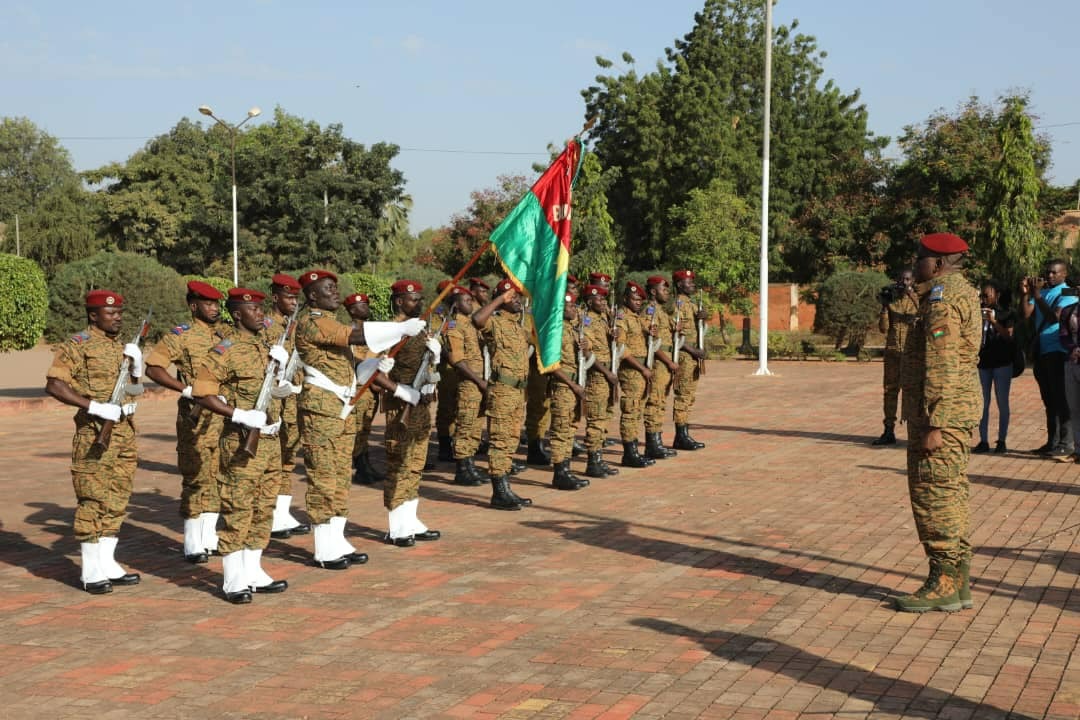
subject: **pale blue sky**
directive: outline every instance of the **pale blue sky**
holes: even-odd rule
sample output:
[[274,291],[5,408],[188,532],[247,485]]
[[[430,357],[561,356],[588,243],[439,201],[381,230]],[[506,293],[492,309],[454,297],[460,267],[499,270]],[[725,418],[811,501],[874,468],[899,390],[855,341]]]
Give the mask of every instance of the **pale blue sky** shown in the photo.
[[[226,120],[239,121],[253,104],[262,107],[265,120],[275,106],[323,125],[342,122],[346,135],[365,144],[391,140],[404,148],[394,164],[406,174],[407,190],[414,198],[413,229],[439,225],[467,205],[470,190],[493,186],[499,173],[531,173],[531,163],[546,158],[545,145],[572,135],[583,123],[581,91],[596,75],[595,54],[616,58],[625,49],[635,56],[640,71],[649,71],[674,39],[689,31],[703,0],[550,2],[297,2],[246,0],[227,2],[0,2],[4,28],[0,41],[0,115],[26,116],[64,143],[79,170],[125,159],[151,137],[168,131],[182,116],[201,119],[195,108],[205,102]],[[845,90],[861,88],[874,133],[896,137],[904,125],[921,121],[937,108],[953,109],[973,93],[988,101],[1011,89],[1029,88],[1042,125],[1053,141],[1053,180],[1068,185],[1080,177],[1080,95],[1078,91],[1080,3],[1073,0],[910,0],[904,3],[863,0],[781,0],[775,11],[777,24],[799,18],[801,31],[815,36],[827,55],[824,74]],[[424,150],[466,150],[509,154],[430,152]]]

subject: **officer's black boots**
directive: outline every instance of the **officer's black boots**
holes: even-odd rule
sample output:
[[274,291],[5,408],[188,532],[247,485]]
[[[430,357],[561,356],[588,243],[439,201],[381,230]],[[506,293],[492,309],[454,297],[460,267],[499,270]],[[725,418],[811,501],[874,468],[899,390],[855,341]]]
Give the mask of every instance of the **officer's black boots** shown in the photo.
[[588,453],[588,457],[585,475],[592,478],[603,478],[608,476],[605,465],[601,458],[601,451],[593,451]]
[[458,485],[469,486],[478,486],[484,484],[485,481],[475,466],[473,458],[458,459],[454,483]]
[[511,493],[509,488],[508,475],[506,474],[499,476],[490,476],[493,492],[490,502],[490,506],[495,509],[512,511],[521,510],[522,506]]
[[687,450],[691,451],[704,448],[705,444],[694,440],[689,434],[688,429],[688,425],[683,424],[675,426],[675,436],[672,447],[677,450]]
[[451,436],[438,436],[438,460],[442,462],[454,462],[453,440]]
[[569,469],[569,460],[565,460],[555,465],[552,482],[552,486],[560,490],[566,490],[571,491],[578,490],[588,485],[589,481],[578,477],[572,474]]
[[885,423],[884,431],[880,437],[873,441],[874,446],[894,445],[897,441],[894,432],[894,423]]
[[655,464],[655,460],[641,456],[638,451],[637,444],[637,439],[630,441],[626,441],[622,442],[624,450],[621,462],[624,467],[639,468],[647,467]]
[[551,462],[550,454],[543,448],[541,439],[537,438],[528,442],[528,453],[526,461],[528,465],[541,466],[548,466]]
[[646,457],[654,459],[666,459],[677,455],[676,451],[667,449],[663,446],[660,432],[646,432]]

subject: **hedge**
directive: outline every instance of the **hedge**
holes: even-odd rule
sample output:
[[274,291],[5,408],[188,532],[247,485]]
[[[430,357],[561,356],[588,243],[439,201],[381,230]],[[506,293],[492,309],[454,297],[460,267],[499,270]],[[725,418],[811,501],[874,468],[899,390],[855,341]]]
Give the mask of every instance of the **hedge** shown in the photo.
[[31,260],[13,255],[0,253],[0,352],[5,352],[32,348],[41,337],[45,328],[48,303],[48,290],[42,269]]
[[876,324],[881,306],[877,296],[882,288],[892,283],[887,276],[878,271],[852,271],[845,270],[837,273],[824,280],[818,288],[816,303],[815,331],[833,337],[838,348],[846,339],[849,351],[856,353],[863,347],[868,331]]

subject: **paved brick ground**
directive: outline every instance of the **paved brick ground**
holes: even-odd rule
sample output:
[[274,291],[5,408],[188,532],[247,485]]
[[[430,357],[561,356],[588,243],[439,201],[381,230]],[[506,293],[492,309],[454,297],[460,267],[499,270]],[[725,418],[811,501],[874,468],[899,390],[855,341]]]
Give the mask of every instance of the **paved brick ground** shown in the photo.
[[[3,502],[0,511],[0,716],[15,718],[574,718],[1067,718],[1080,717],[1078,468],[1017,453],[973,457],[975,611],[906,616],[889,609],[890,594],[917,587],[925,568],[906,501],[903,448],[871,448],[879,423],[880,364],[773,363],[776,378],[754,378],[750,362],[711,364],[693,433],[709,446],[642,471],[629,471],[574,494],[550,490],[548,473],[530,469],[516,485],[537,504],[520,514],[488,511],[486,488],[456,488],[445,463],[424,480],[422,515],[445,539],[411,549],[388,548],[376,540],[385,522],[379,489],[354,488],[349,533],[373,558],[367,566],[336,573],[310,567],[311,537],[272,543],[265,565],[291,589],[240,608],[220,599],[220,560],[194,568],[181,558],[171,401],[149,399],[140,410],[140,470],[119,557],[143,576],[143,584],[94,598],[77,589],[76,545],[70,536],[69,411],[51,407],[0,418]],[[1012,447],[1038,446],[1041,412],[1030,373],[1015,387]]]

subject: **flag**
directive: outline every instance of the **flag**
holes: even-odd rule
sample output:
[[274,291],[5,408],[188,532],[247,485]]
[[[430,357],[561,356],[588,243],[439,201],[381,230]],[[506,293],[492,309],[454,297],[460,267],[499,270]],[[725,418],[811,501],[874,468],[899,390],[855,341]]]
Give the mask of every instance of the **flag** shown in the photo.
[[582,144],[576,137],[536,182],[525,196],[490,236],[490,241],[507,276],[530,298],[533,318],[532,329],[540,371],[545,373],[559,368],[561,353],[564,301],[570,253],[571,229],[571,196],[582,156]]

